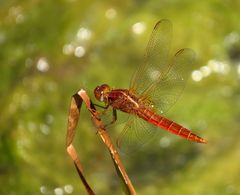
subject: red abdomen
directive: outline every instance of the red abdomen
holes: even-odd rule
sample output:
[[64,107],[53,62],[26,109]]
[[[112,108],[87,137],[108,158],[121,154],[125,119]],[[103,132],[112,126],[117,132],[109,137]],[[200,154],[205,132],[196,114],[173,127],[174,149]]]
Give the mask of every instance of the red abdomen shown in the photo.
[[156,114],[150,110],[146,109],[145,110],[139,111],[137,113],[138,116],[151,123],[174,134],[181,136],[189,140],[202,143],[207,143],[207,141],[200,137],[192,133],[191,131],[176,123],[163,117]]

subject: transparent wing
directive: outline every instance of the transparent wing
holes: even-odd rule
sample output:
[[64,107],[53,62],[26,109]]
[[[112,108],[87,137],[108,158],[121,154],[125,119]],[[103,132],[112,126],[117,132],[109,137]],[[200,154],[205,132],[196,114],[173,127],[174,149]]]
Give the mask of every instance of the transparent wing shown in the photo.
[[163,19],[156,24],[154,28],[147,46],[143,64],[138,68],[133,77],[130,84],[130,89],[134,91],[135,93],[139,95],[143,93],[146,89],[148,89],[151,84],[157,80],[162,75],[164,75],[168,72],[169,68],[169,52],[172,39],[172,25],[170,21],[165,19]]
[[130,89],[134,93],[138,95],[141,99],[147,103],[151,102],[151,103],[159,113],[163,113],[167,111],[177,100],[180,96],[185,86],[186,81],[189,76],[191,68],[195,61],[195,53],[190,49],[182,49],[177,52],[174,56],[169,56],[169,52],[172,38],[172,26],[170,21],[165,19],[158,22],[155,27],[150,38],[150,40],[147,46],[145,57],[145,61],[138,69],[131,80]]
[[155,137],[154,135],[158,132],[155,126],[141,119],[134,115],[131,115],[128,120],[123,130],[119,136],[117,140],[117,146],[119,147],[120,151],[126,154],[132,153],[140,148],[149,141]]
[[186,48],[178,51],[174,56],[169,64],[170,69],[169,70],[165,75],[159,76],[157,80],[154,82],[143,92],[142,97],[143,99],[146,98],[150,100],[154,106],[155,109],[162,113],[166,112],[177,100],[180,96],[181,95],[186,83],[187,79],[188,79],[193,66],[195,63],[195,54],[193,50]]

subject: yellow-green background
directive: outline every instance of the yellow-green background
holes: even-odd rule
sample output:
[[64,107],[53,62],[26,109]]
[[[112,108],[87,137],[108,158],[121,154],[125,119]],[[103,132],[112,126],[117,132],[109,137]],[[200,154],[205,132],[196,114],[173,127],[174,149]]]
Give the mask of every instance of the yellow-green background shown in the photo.
[[[0,184],[0,194],[54,194],[58,191],[67,194],[86,194],[72,162],[65,150],[66,123],[71,95],[81,88],[86,89],[92,98],[92,92],[96,85],[107,83],[112,86],[127,88],[132,74],[141,62],[150,33],[158,19],[167,18],[172,21],[174,30],[173,48],[189,47],[195,50],[198,60],[195,71],[215,60],[218,64],[225,63],[223,71],[217,69],[197,83],[190,78],[183,95],[175,106],[167,113],[167,117],[188,127],[210,142],[206,145],[196,144],[163,131],[157,139],[136,155],[123,157],[123,161],[138,194],[187,195],[240,194],[240,64],[240,1],[226,0],[193,1],[189,0],[110,1],[58,0],[60,1],[40,0],[24,1],[0,0]],[[87,179],[97,194],[122,194],[122,190],[110,157],[95,130],[84,106],[75,143],[84,166]],[[81,57],[77,57],[73,54],[63,54],[63,47],[69,44],[85,47],[86,53]],[[146,30],[138,36],[132,32],[132,26],[138,22],[144,22]],[[88,29],[91,35],[89,40],[76,39],[80,28]],[[40,71],[37,65],[40,59],[48,63],[46,71]],[[112,19],[105,16],[108,10],[113,11]],[[115,140],[116,134],[111,132]]]

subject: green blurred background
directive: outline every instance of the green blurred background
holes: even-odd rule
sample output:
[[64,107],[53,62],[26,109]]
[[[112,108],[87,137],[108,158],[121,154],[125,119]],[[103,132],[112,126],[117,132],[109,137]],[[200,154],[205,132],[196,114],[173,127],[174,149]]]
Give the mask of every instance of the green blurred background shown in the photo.
[[[161,130],[161,136],[156,139],[143,150],[132,156],[123,156],[123,161],[138,194],[195,194],[240,194],[240,50],[240,1],[226,0],[192,1],[188,0],[110,1],[93,1],[61,0],[57,1],[37,0],[28,1],[0,0],[0,154],[0,194],[86,194],[74,166],[65,149],[66,126],[69,106],[72,95],[81,88],[86,89],[92,98],[95,86],[104,83],[117,87],[127,88],[132,74],[142,61],[146,45],[155,23],[162,18],[167,18],[172,21],[174,30],[173,51],[177,48],[189,47],[195,50],[198,59],[183,95],[175,106],[167,113],[167,117],[184,125],[209,141],[207,145],[193,143]],[[74,143],[77,148],[85,169],[87,179],[97,194],[122,194],[122,190],[110,157],[96,131],[84,106],[77,134]],[[117,136],[116,131],[111,131],[113,141]]]

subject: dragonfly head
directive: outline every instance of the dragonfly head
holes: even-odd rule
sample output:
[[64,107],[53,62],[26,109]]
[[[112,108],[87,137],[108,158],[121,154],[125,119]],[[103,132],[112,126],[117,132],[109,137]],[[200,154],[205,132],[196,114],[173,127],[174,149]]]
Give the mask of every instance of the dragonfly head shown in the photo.
[[108,100],[108,95],[111,90],[111,88],[106,84],[102,84],[104,85],[98,86],[96,87],[94,91],[94,96],[95,94],[96,99],[102,102],[107,102]]

